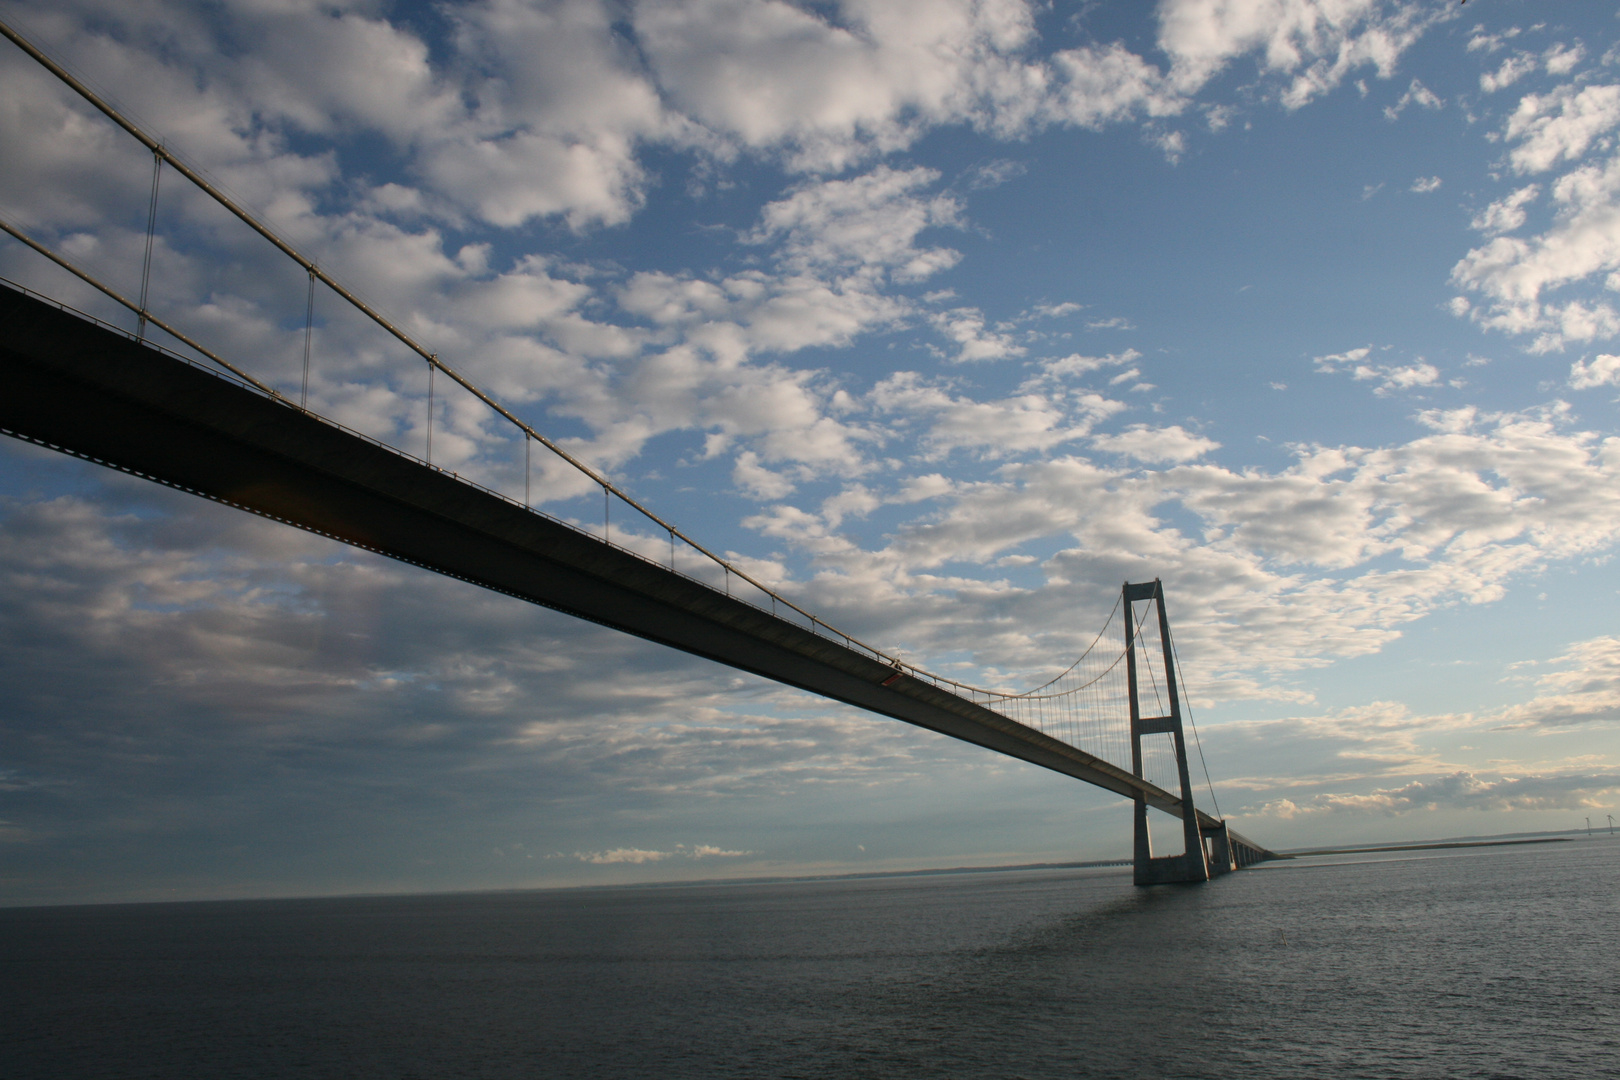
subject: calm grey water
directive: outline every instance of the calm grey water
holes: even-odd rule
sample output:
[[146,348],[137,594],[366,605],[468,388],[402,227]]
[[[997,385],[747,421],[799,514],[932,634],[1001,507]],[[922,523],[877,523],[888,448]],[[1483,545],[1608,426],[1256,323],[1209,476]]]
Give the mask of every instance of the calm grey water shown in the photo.
[[1124,872],[1030,872],[858,881],[385,898],[0,910],[0,1075],[10,1080],[147,1077],[505,1078],[510,1077],[1620,1077],[1620,842],[1594,840],[1526,847],[1271,864],[1198,887],[1133,888]]

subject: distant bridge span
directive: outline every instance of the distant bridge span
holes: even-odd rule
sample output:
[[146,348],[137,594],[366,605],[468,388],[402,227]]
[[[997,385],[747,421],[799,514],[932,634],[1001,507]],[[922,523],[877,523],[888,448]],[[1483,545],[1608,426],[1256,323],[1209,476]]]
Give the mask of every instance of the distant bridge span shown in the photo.
[[[1132,798],[1137,808],[1137,881],[1198,880],[1271,857],[1271,852],[1230,832],[1222,821],[1193,808],[1168,645],[1164,659],[1173,716],[1141,718],[1136,707],[1135,654],[1130,648],[1133,746],[1140,772],[1140,735],[1164,732],[1175,736],[1183,798],[1109,762],[852,648],[605,541],[472,485],[440,469],[344,430],[278,397],[270,397],[12,288],[0,289],[0,432],[108,466],[861,708],[985,747]],[[1155,859],[1147,845],[1145,811],[1150,806],[1184,820],[1186,853]],[[1127,599],[1156,599],[1163,620],[1162,594],[1154,584],[1127,587]]]

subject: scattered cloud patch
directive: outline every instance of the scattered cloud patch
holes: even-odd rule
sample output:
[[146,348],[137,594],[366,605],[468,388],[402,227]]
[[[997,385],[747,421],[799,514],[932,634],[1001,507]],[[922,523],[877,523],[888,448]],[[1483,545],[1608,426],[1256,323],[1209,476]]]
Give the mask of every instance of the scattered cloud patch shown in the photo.
[[[1557,216],[1546,232],[1527,238],[1500,236],[1468,252],[1454,267],[1450,278],[1455,285],[1482,295],[1487,303],[1468,311],[1469,316],[1485,327],[1510,333],[1539,335],[1531,347],[1534,352],[1556,351],[1571,341],[1602,340],[1620,332],[1620,315],[1607,300],[1585,297],[1549,302],[1545,294],[1620,267],[1620,156],[1604,162],[1581,166],[1550,185]],[[1505,223],[1516,219],[1518,207],[1505,207],[1500,214]]]
[[1527,53],[1520,53],[1505,59],[1495,71],[1482,73],[1479,80],[1481,91],[1488,94],[1507,88],[1535,71],[1538,65],[1535,57]]
[[1353,71],[1369,67],[1381,79],[1393,75],[1399,56],[1445,13],[1421,5],[1358,0],[1343,4],[1328,0],[1283,0],[1266,3],[1227,3],[1220,0],[1170,0],[1160,6],[1159,47],[1172,57],[1171,84],[1189,88],[1199,86],[1239,56],[1254,55],[1261,70],[1283,80],[1277,96],[1287,109],[1298,109],[1339,85]]
[[1508,154],[1514,171],[1522,174],[1547,171],[1561,162],[1575,161],[1584,155],[1598,137],[1620,125],[1620,84],[1579,86],[1565,85],[1543,95],[1529,94],[1522,99],[1505,126],[1504,137],[1509,141],[1519,143]]
[[640,864],[678,859],[729,858],[745,857],[754,854],[750,851],[728,850],[712,845],[695,845],[691,847],[678,843],[673,850],[666,851],[630,848],[620,848],[594,852],[575,852],[572,857],[580,861],[597,865],[628,864]]
[[1394,122],[1409,105],[1416,105],[1427,110],[1438,110],[1444,106],[1444,101],[1427,88],[1418,79],[1413,79],[1408,89],[1394,105],[1385,108],[1384,115],[1388,121]]
[[1499,51],[1506,43],[1515,39],[1523,32],[1522,28],[1510,27],[1495,34],[1487,33],[1482,25],[1476,26],[1470,37],[1466,48],[1468,52],[1483,52],[1488,55]]
[[1065,357],[1040,362],[1040,367],[1049,376],[1075,376],[1112,367],[1121,367],[1133,364],[1143,355],[1135,349],[1128,349],[1121,353],[1098,356],[1090,356],[1076,353]]
[[1620,771],[1581,772],[1485,778],[1461,769],[1455,773],[1430,780],[1416,780],[1399,788],[1381,789],[1365,794],[1320,794],[1300,803],[1286,798],[1265,804],[1258,814],[1286,819],[1305,815],[1350,814],[1389,816],[1457,809],[1485,811],[1538,810],[1577,810],[1612,805],[1613,797],[1620,792]]
[[870,269],[885,269],[901,281],[918,281],[956,264],[961,253],[947,247],[919,248],[916,242],[920,233],[931,228],[958,228],[962,223],[962,205],[947,195],[924,196],[920,190],[939,180],[937,171],[919,167],[903,171],[884,166],[849,180],[814,181],[797,187],[787,198],[770,203],[761,212],[759,226],[746,237],[749,243],[779,242],[783,262],[790,270],[854,274]]
[[1516,190],[1506,197],[1494,201],[1472,219],[1470,227],[1490,235],[1495,235],[1516,230],[1524,224],[1527,217],[1525,207],[1540,197],[1539,185],[1531,184]]
[[1220,444],[1203,436],[1190,433],[1178,425],[1165,428],[1154,428],[1144,424],[1136,424],[1119,433],[1094,437],[1091,444],[1103,452],[1120,454],[1148,464],[1179,463],[1194,460],[1219,448]]
[[1530,702],[1511,706],[1486,715],[1482,720],[1492,726],[1527,727],[1570,727],[1620,723],[1620,637],[1602,636],[1573,644],[1544,665],[1552,670],[1533,677],[1538,694]]
[[1009,159],[999,159],[974,165],[964,176],[963,183],[968,190],[979,191],[997,187],[1027,173],[1029,167],[1022,162]]
[[1589,389],[1606,385],[1620,385],[1620,356],[1609,354],[1599,354],[1589,362],[1583,360],[1573,363],[1570,370],[1569,384],[1572,389]]
[[988,328],[983,313],[976,309],[963,307],[931,315],[930,320],[940,333],[956,344],[957,350],[953,359],[959,362],[968,362],[1005,359],[1020,356],[1027,352],[1027,348],[1016,340],[1014,335],[1004,330]]

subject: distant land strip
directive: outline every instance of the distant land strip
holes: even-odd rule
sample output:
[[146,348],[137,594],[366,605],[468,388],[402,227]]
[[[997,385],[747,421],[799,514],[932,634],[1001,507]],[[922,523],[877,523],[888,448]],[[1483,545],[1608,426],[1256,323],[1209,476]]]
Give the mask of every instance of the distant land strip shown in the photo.
[[[1023,864],[883,871],[861,871],[815,875],[795,875],[718,878],[582,885],[571,887],[581,889],[622,889],[780,883],[853,880],[1045,870],[1131,867],[1134,860],[1127,858],[1076,862],[1044,862]],[[494,890],[499,891],[529,891],[525,890]]]
[[1503,846],[1570,842],[1573,838],[1565,836],[1529,839],[1437,842],[1433,843],[1349,848],[1336,848],[1288,852],[1280,854],[1280,858],[1299,858],[1315,856],[1407,851]]

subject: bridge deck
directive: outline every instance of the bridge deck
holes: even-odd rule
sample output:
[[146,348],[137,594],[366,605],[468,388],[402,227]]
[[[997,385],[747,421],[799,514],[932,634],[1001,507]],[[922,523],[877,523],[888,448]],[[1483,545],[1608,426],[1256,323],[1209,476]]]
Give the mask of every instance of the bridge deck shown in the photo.
[[[1130,797],[1141,793],[1149,805],[1181,817],[1182,799],[1108,762],[910,675],[888,683],[896,670],[868,655],[543,515],[537,514],[297,409],[9,288],[0,290],[0,431],[818,694],[997,751]],[[1219,823],[1199,810],[1198,820],[1211,827]]]

